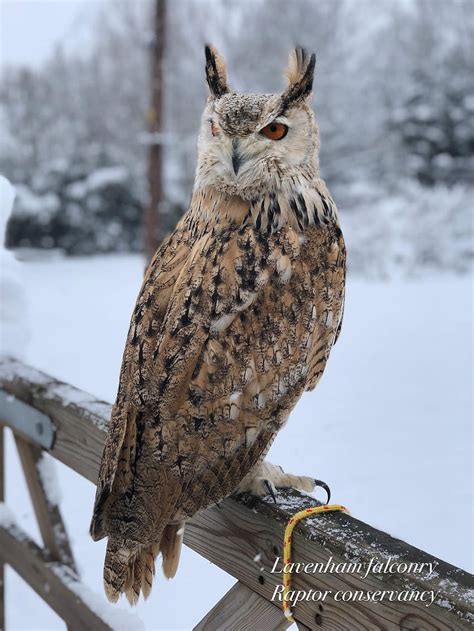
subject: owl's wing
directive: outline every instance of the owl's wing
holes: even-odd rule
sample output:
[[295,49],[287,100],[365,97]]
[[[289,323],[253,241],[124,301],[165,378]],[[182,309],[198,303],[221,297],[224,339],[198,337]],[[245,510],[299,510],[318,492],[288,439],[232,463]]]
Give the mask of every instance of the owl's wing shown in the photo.
[[346,261],[346,250],[343,236],[339,227],[336,223],[328,233],[328,240],[322,249],[327,253],[326,260],[327,274],[321,275],[316,279],[317,290],[315,296],[315,306],[317,312],[320,316],[319,321],[320,325],[315,328],[312,342],[308,359],[309,371],[306,389],[310,390],[314,389],[323,374],[330,351],[339,338],[342,327],[345,297]]
[[340,319],[337,328],[334,341],[334,345],[338,341],[342,328],[344,314],[345,302],[345,296],[343,295],[342,299],[342,303]]
[[[188,387],[206,340],[224,326],[232,316],[245,308],[250,297],[254,298],[258,289],[255,263],[243,269],[242,252],[231,235],[235,230],[223,230],[217,237],[213,229],[197,237],[193,226],[183,222],[158,252],[147,271],[132,317],[123,357],[118,395],[112,412],[99,473],[94,511],[90,531],[93,539],[99,539],[109,534],[104,519],[110,505],[117,496],[125,494],[137,480],[137,460],[144,461],[142,449],[144,442],[151,450],[157,439],[163,443],[156,446],[155,453],[176,440],[163,436],[180,430],[175,427],[176,415],[188,396]],[[157,478],[166,478],[166,462],[157,474],[156,489],[163,483]],[[150,477],[157,458],[150,458]],[[156,427],[160,428],[160,438],[157,437]],[[249,252],[254,244],[248,244]]]
[[341,233],[338,240],[338,248],[339,252],[338,259],[335,266],[338,271],[336,277],[336,286],[340,303],[339,314],[339,320],[338,322],[334,340],[334,345],[338,340],[341,333],[343,323],[345,307],[345,296],[346,274],[346,253],[344,241]]
[[[98,478],[95,502],[90,529],[91,536],[95,541],[107,535],[104,529],[103,516],[113,488],[127,488],[131,475],[130,464],[136,452],[137,432],[137,420],[140,416],[142,406],[132,394],[137,373],[137,363],[133,352],[139,332],[145,330],[145,335],[149,335],[161,327],[176,280],[181,270],[182,264],[188,255],[191,235],[182,222],[156,252],[146,272],[131,321],[123,357],[118,395],[109,422]],[[149,288],[155,283],[154,291]]]

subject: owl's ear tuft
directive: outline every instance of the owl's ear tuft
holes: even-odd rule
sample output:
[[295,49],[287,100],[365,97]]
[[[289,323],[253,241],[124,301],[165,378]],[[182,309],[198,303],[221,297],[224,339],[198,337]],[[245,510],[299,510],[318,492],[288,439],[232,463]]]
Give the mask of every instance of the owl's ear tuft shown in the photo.
[[227,75],[226,66],[224,60],[215,47],[208,44],[205,47],[206,67],[206,77],[210,92],[213,97],[219,98],[229,91],[229,88],[227,82]]
[[311,94],[312,90],[316,57],[314,53],[309,56],[304,48],[298,47],[290,51],[288,65],[286,72],[289,84],[282,96],[282,100],[286,106],[305,98]]

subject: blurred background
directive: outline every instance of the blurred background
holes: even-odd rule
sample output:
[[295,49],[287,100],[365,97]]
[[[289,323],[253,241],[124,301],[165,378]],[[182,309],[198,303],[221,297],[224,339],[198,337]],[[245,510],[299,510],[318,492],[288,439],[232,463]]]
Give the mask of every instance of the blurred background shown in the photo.
[[[188,206],[194,178],[198,122],[206,99],[203,44],[212,41],[226,57],[231,85],[240,91],[277,92],[283,88],[288,49],[301,44],[317,54],[313,104],[321,132],[321,171],[338,206],[348,249],[349,274],[343,331],[316,392],[304,394],[268,457],[296,474],[311,475],[329,482],[335,501],[347,505],[355,516],[454,564],[472,570],[472,436],[473,396],[472,304],[474,120],[474,2],[468,0],[5,0],[0,1],[0,205],[5,247],[0,249],[0,349],[103,399],[114,400],[128,322],[143,275],[145,261]],[[136,609],[148,630],[191,629],[231,586],[233,579],[186,548],[176,580],[166,583],[160,576],[149,601]],[[99,595],[98,608],[105,607],[101,583],[103,543],[92,543],[87,534],[94,487],[57,462],[62,510],[85,583]],[[7,629],[64,629],[64,625],[10,569],[6,579]],[[7,444],[7,500],[22,527],[41,541],[12,441]],[[445,501],[456,507],[455,517],[446,518]],[[122,628],[140,628],[124,618]]]
[[[473,253],[470,237],[474,133],[473,33],[474,25],[471,0],[245,0],[175,0],[162,8],[166,24],[155,18],[154,0],[28,2],[7,0],[2,7],[4,21],[2,83],[0,95],[1,172],[16,185],[17,197],[7,236],[8,247],[56,249],[75,255],[142,250],[144,242],[143,223],[152,190],[158,186],[157,199],[153,199],[157,240],[172,228],[189,203],[196,160],[196,134],[206,94],[203,76],[203,41],[210,40],[220,48],[227,59],[232,85],[239,90],[276,92],[282,89],[287,52],[296,42],[318,53],[313,105],[322,131],[321,170],[343,215],[350,252],[350,271],[371,276],[421,273],[426,270],[467,271]],[[42,34],[43,22],[59,19],[63,27]],[[151,89],[153,74],[162,86],[157,99]],[[44,46],[32,45],[28,56],[29,41],[42,40]],[[150,161],[157,167],[147,179]],[[163,160],[154,163],[157,147]]]

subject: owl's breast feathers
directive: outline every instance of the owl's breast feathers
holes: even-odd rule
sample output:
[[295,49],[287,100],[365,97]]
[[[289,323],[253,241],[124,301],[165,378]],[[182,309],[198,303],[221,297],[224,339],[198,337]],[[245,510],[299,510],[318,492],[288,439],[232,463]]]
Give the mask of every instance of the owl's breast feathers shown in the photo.
[[110,534],[145,545],[156,540],[156,534],[168,523],[187,517],[228,495],[259,460],[304,390],[314,387],[321,376],[341,322],[344,296],[345,248],[332,200],[323,183],[318,179],[313,190],[282,196],[270,195],[251,203],[235,198],[224,200],[205,191],[195,193],[190,210],[158,251],[148,269],[133,314],[124,353],[119,389],[111,420],[100,471],[95,510],[91,530],[95,539]]

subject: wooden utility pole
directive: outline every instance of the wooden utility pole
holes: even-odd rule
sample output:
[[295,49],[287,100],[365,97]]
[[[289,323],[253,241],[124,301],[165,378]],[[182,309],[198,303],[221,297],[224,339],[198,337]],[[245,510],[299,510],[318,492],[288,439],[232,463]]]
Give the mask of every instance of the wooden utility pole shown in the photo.
[[160,211],[160,204],[163,198],[162,165],[163,101],[163,65],[165,46],[166,20],[166,0],[155,0],[153,20],[154,24],[153,33],[153,41],[151,47],[151,100],[147,118],[148,122],[148,185],[149,193],[148,204],[144,211],[144,216],[143,220],[145,240],[145,253],[148,261],[151,259],[161,240],[159,215]]

